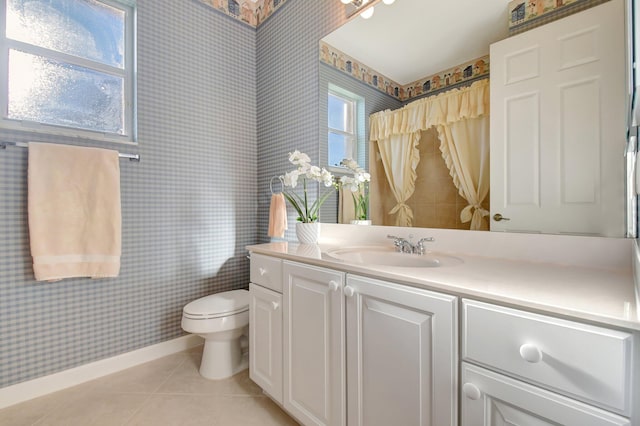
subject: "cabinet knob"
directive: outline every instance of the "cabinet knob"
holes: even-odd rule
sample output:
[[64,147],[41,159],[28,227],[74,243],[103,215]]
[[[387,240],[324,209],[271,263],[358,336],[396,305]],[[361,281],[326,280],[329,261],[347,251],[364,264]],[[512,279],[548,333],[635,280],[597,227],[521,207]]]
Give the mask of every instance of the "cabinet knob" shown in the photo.
[[274,301],[271,302],[272,308],[274,311],[278,309],[279,305],[279,303]]
[[480,389],[475,385],[471,383],[465,383],[462,388],[462,390],[466,397],[472,400],[478,400],[481,396],[482,395]]
[[526,343],[521,346],[519,351],[522,358],[526,361],[530,363],[537,363],[541,361],[543,357],[543,354],[541,350],[533,344]]
[[355,294],[355,290],[351,287],[349,286],[345,286],[344,289],[344,293],[347,297],[351,297]]
[[329,289],[334,292],[338,290],[340,286],[338,285],[340,284],[335,281],[330,281],[329,284]]
[[267,273],[267,270],[264,268],[260,267],[259,270],[260,275],[263,276]]

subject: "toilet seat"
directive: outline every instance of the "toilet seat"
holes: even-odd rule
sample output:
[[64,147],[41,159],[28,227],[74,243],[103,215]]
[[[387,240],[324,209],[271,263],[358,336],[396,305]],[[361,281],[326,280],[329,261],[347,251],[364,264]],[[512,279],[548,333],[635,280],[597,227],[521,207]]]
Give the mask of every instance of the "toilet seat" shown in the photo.
[[234,290],[206,296],[191,302],[184,307],[183,312],[183,316],[190,319],[211,319],[238,314],[249,310],[249,292],[245,290]]

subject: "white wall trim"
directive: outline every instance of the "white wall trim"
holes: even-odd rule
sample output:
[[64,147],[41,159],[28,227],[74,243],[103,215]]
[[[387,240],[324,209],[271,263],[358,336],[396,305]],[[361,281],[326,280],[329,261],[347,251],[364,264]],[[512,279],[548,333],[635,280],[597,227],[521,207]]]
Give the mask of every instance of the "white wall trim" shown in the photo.
[[181,337],[108,358],[56,373],[13,385],[0,389],[0,409],[67,388],[160,358],[200,345],[204,341],[198,335],[187,335]]

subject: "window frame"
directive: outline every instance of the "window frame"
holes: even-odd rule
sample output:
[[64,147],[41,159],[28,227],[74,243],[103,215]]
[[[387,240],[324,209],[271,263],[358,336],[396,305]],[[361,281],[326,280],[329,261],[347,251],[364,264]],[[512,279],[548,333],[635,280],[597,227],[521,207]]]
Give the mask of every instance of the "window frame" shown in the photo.
[[335,173],[346,173],[347,171],[344,166],[328,164],[330,156],[329,143],[329,135],[332,133],[348,137],[348,144],[347,151],[351,151],[351,158],[358,161],[361,141],[365,136],[361,134],[360,123],[360,113],[364,106],[364,98],[332,84],[328,84],[327,103],[328,106],[330,95],[347,102],[349,106],[348,113],[350,123],[351,131],[343,131],[330,126],[329,112],[329,108],[327,107],[327,169]]
[[[0,5],[2,16],[0,20],[0,129],[62,136],[83,138],[92,140],[133,144],[137,143],[136,53],[136,31],[137,9],[135,0],[93,0],[124,12],[124,60],[122,69],[99,62],[8,38],[6,34],[6,22],[7,0],[0,0]],[[123,107],[124,133],[120,134],[53,124],[42,123],[35,121],[14,119],[8,117],[9,55],[10,50],[15,50],[55,61],[77,66],[123,79]]]

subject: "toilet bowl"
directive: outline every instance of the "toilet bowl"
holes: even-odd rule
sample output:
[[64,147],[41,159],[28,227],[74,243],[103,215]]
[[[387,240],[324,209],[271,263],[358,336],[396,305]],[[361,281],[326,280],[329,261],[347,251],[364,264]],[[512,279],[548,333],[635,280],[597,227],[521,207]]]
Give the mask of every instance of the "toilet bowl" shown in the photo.
[[199,373],[207,379],[220,379],[232,376],[248,367],[248,361],[247,350],[243,355],[243,345],[246,349],[246,337],[249,321],[249,292],[245,290],[234,290],[215,294],[195,300],[184,307],[181,325],[184,331],[204,337],[205,341]]

